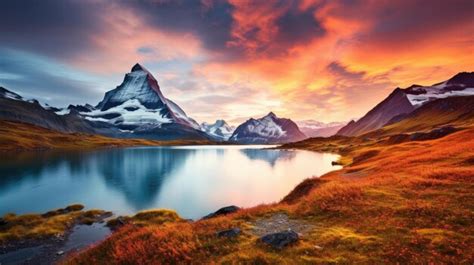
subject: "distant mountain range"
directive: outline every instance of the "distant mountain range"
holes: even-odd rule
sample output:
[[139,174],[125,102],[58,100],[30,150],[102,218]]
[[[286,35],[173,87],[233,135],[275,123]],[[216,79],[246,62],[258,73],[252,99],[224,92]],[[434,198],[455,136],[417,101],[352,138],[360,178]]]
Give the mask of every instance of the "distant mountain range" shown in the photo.
[[359,120],[350,122],[338,131],[336,135],[353,136],[357,136],[380,128],[388,123],[393,121],[394,118],[400,120],[424,105],[434,100],[452,97],[474,95],[474,72],[464,72],[456,75],[446,81],[430,86],[413,85],[405,89],[397,88],[385,99],[377,105]]
[[36,101],[27,101],[18,95],[3,88],[0,101],[1,110],[0,115],[1,119],[24,122],[63,132],[79,132],[93,134],[99,134],[112,137],[127,138],[139,138],[161,140],[173,140],[177,139],[190,140],[207,140],[211,139],[206,133],[202,131],[198,123],[187,116],[179,106],[170,100],[164,97],[156,80],[143,66],[136,64],[125,77],[121,85],[105,94],[104,99],[95,106],[89,105],[70,105],[64,109],[42,106]]
[[228,141],[246,144],[262,144],[283,143],[303,140],[307,137],[299,129],[296,123],[289,119],[279,118],[272,112],[263,117],[258,119],[251,118],[236,128],[229,140]]
[[318,121],[312,120],[305,120],[301,121],[297,121],[297,123],[301,131],[308,137],[327,137],[331,136],[335,134],[343,127],[348,123],[346,122],[334,122],[326,123]]
[[72,133],[77,132],[91,134],[98,134],[114,136],[120,132],[120,131],[107,124],[88,122],[90,121],[84,119],[73,111],[64,115],[58,115],[54,112],[59,110],[48,106],[42,106],[37,100],[28,100],[13,92],[9,91],[2,87],[0,87],[0,119],[5,120],[27,123],[65,133]]
[[[408,127],[411,119],[443,119],[447,117],[460,120],[471,116],[469,112],[474,94],[474,73],[460,73],[448,80],[431,86],[413,85],[405,89],[397,88],[385,99],[377,105],[359,120],[350,122],[346,125],[342,123],[324,123],[313,120],[303,120],[296,123],[289,119],[277,117],[273,112],[259,119],[251,118],[235,128],[221,119],[212,124],[205,123],[199,124],[185,113],[178,105],[163,95],[157,81],[149,71],[139,64],[132,66],[131,72],[126,74],[122,83],[114,89],[107,92],[102,100],[96,105],[71,105],[62,109],[43,104],[33,99],[26,99],[19,95],[0,86],[0,119],[5,120],[27,123],[65,133],[76,133],[97,134],[119,138],[139,138],[161,140],[203,140],[226,141],[243,144],[275,144],[299,141],[309,137],[328,137],[334,135],[355,136],[378,130],[383,127],[390,128],[390,124],[405,122]],[[464,99],[450,99],[465,95]],[[428,107],[432,114],[428,114]]]
[[[203,140],[226,141],[233,135],[235,127],[229,125],[223,120],[218,120],[213,124],[204,123],[200,125],[190,117],[175,103],[164,96],[157,81],[149,71],[140,64],[135,64],[130,72],[126,74],[122,83],[114,89],[106,92],[102,101],[94,106],[89,104],[81,105],[70,105],[65,108],[55,108],[45,104],[41,105],[37,100],[28,100],[15,93],[0,87],[0,119],[27,123],[66,133],[78,133],[97,134],[120,138],[139,138],[159,140]],[[248,131],[244,133],[242,128],[251,128],[243,124],[239,128],[239,133],[231,141],[238,143],[282,143],[305,138],[295,123],[288,119],[279,119],[272,113],[268,119],[252,120],[257,128],[252,132]],[[245,133],[246,137],[241,138]],[[251,139],[254,135],[255,139]]]

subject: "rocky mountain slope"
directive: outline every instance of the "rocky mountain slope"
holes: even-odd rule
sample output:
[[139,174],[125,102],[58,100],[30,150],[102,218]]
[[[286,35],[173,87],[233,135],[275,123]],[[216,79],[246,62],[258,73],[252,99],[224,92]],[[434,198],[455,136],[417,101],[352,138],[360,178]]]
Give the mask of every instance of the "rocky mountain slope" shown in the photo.
[[0,87],[0,120],[6,120],[27,123],[65,133],[80,132],[82,133],[95,134],[114,135],[120,133],[120,131],[107,124],[95,123],[85,120],[75,112],[71,112],[61,116],[55,113],[58,109],[42,106],[38,101],[25,99],[19,95],[4,88]]
[[104,99],[95,106],[89,105],[71,105],[63,109],[43,106],[34,100],[25,100],[19,95],[3,88],[0,91],[0,119],[23,122],[62,132],[77,132],[102,135],[121,138],[139,138],[161,140],[207,140],[211,139],[206,133],[201,131],[199,124],[191,118],[174,102],[164,97],[156,80],[150,72],[137,63],[132,69],[130,73],[126,74],[124,80],[121,85],[105,94]]
[[385,99],[371,110],[367,114],[357,121],[352,121],[338,131],[337,135],[353,136],[357,136],[382,127],[395,117],[400,117],[411,112],[427,103],[437,99],[458,96],[465,96],[474,95],[474,72],[464,72],[456,75],[446,81],[430,86],[413,85],[405,89],[397,88]]
[[470,96],[459,96],[444,98],[433,100],[427,103],[410,113],[394,117],[382,129],[384,134],[405,133],[423,131],[427,131],[446,126],[450,126],[460,128],[471,126],[474,122],[474,95]]

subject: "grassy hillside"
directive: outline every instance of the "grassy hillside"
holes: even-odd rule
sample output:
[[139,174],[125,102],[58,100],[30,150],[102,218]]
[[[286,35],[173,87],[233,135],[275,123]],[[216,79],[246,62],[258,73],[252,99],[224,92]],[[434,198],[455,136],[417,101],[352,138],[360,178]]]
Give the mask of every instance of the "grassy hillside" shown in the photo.
[[[426,264],[430,263],[471,264],[474,259],[474,192],[474,127],[435,140],[406,142],[398,144],[386,144],[381,141],[336,137],[330,139],[316,138],[301,142],[292,146],[312,150],[343,150],[346,167],[321,177],[306,180],[278,204],[257,206],[228,216],[194,222],[178,222],[161,225],[149,224],[124,226],[102,243],[65,260],[65,264],[160,264],[162,260],[172,264],[190,263],[195,264],[223,263],[230,264],[395,264]],[[262,224],[272,224],[285,231],[287,227],[277,222],[269,221],[282,214],[287,215],[292,225],[301,229],[301,237],[297,244],[277,251],[258,241]],[[221,230],[236,227],[242,228],[242,234],[234,238],[218,238],[215,233]]]
[[118,139],[95,135],[77,134],[79,133],[67,134],[58,132],[29,124],[2,120],[0,120],[0,152],[11,151],[43,150],[50,149],[86,149],[104,147],[144,146],[151,145],[172,145],[195,144],[208,144],[211,142],[203,141],[157,141],[137,139]]

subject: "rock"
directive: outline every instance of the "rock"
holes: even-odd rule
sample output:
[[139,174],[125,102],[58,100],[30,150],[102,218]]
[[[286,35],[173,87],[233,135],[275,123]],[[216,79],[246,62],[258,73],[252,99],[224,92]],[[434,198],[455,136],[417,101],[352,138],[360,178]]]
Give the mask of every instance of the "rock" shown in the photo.
[[316,245],[313,247],[318,250],[322,250],[323,248],[323,247]]
[[123,226],[129,222],[126,217],[121,216],[117,216],[119,217],[112,219],[108,221],[107,220],[106,226],[110,228],[111,230],[115,230]]
[[84,206],[80,204],[72,204],[74,205],[70,205],[65,208],[65,211],[68,212],[79,211],[84,209]]
[[410,135],[406,134],[394,134],[396,135],[391,135],[385,142],[388,144],[397,144],[411,140],[410,139]]
[[0,218],[0,226],[3,226],[8,224],[8,223],[4,218]]
[[59,251],[55,254],[59,256],[60,256],[64,254],[64,251],[60,250],[62,251]]
[[217,211],[208,215],[207,215],[201,219],[208,219],[213,218],[218,216],[230,214],[238,211],[240,208],[236,206],[232,205],[233,206],[228,206],[221,208]]
[[241,232],[242,231],[238,228],[233,228],[231,229],[225,230],[217,232],[216,235],[219,237],[226,237],[231,238],[229,237],[234,237],[238,236]]
[[270,245],[275,248],[280,249],[298,241],[299,237],[297,233],[291,230],[281,232],[264,235],[264,236],[260,238],[261,241],[265,243]]
[[126,220],[121,216],[120,215],[117,219],[117,222],[121,225],[122,225],[126,224]]
[[420,132],[414,133],[410,135],[410,140],[413,141],[420,141],[436,139],[440,138],[455,132],[459,130],[458,129],[454,127],[450,126],[445,126],[440,128],[432,130],[433,131],[427,132]]
[[339,162],[337,161],[336,161],[332,161],[331,164],[333,166],[343,165]]

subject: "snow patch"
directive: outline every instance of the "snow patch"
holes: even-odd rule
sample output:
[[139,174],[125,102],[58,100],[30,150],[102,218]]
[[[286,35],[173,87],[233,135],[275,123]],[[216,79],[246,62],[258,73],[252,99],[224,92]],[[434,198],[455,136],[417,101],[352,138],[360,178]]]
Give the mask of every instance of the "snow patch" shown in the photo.
[[59,111],[55,112],[56,114],[62,116],[62,115],[66,115],[70,113],[70,109],[66,108],[62,108],[64,109],[60,109]]
[[412,88],[411,91],[406,92],[408,99],[413,106],[418,107],[432,100],[437,99],[450,97],[455,96],[467,96],[474,95],[474,88],[467,87],[460,90],[450,90],[447,82],[444,82],[433,86],[425,87],[420,87]]
[[19,100],[22,101],[23,99],[22,97],[17,94],[11,92],[5,91],[3,95],[5,99],[6,98],[15,100]]
[[[93,121],[99,121],[106,122],[114,124],[135,125],[140,125],[145,123],[154,124],[171,123],[172,120],[161,115],[159,109],[148,109],[142,105],[138,99],[131,99],[126,101],[122,104],[111,108],[104,111],[97,109],[90,112],[81,112],[80,114],[84,116],[87,119]],[[112,115],[113,117],[109,119],[103,117],[108,115]],[[136,110],[129,111],[125,108],[132,108]]]
[[[273,116],[268,115],[258,120],[252,119],[246,126],[246,131],[250,133],[256,134],[265,139],[270,138],[280,138],[286,135],[286,131],[285,131],[273,120]],[[237,134],[233,136],[233,140],[239,140],[240,136],[238,132]]]

